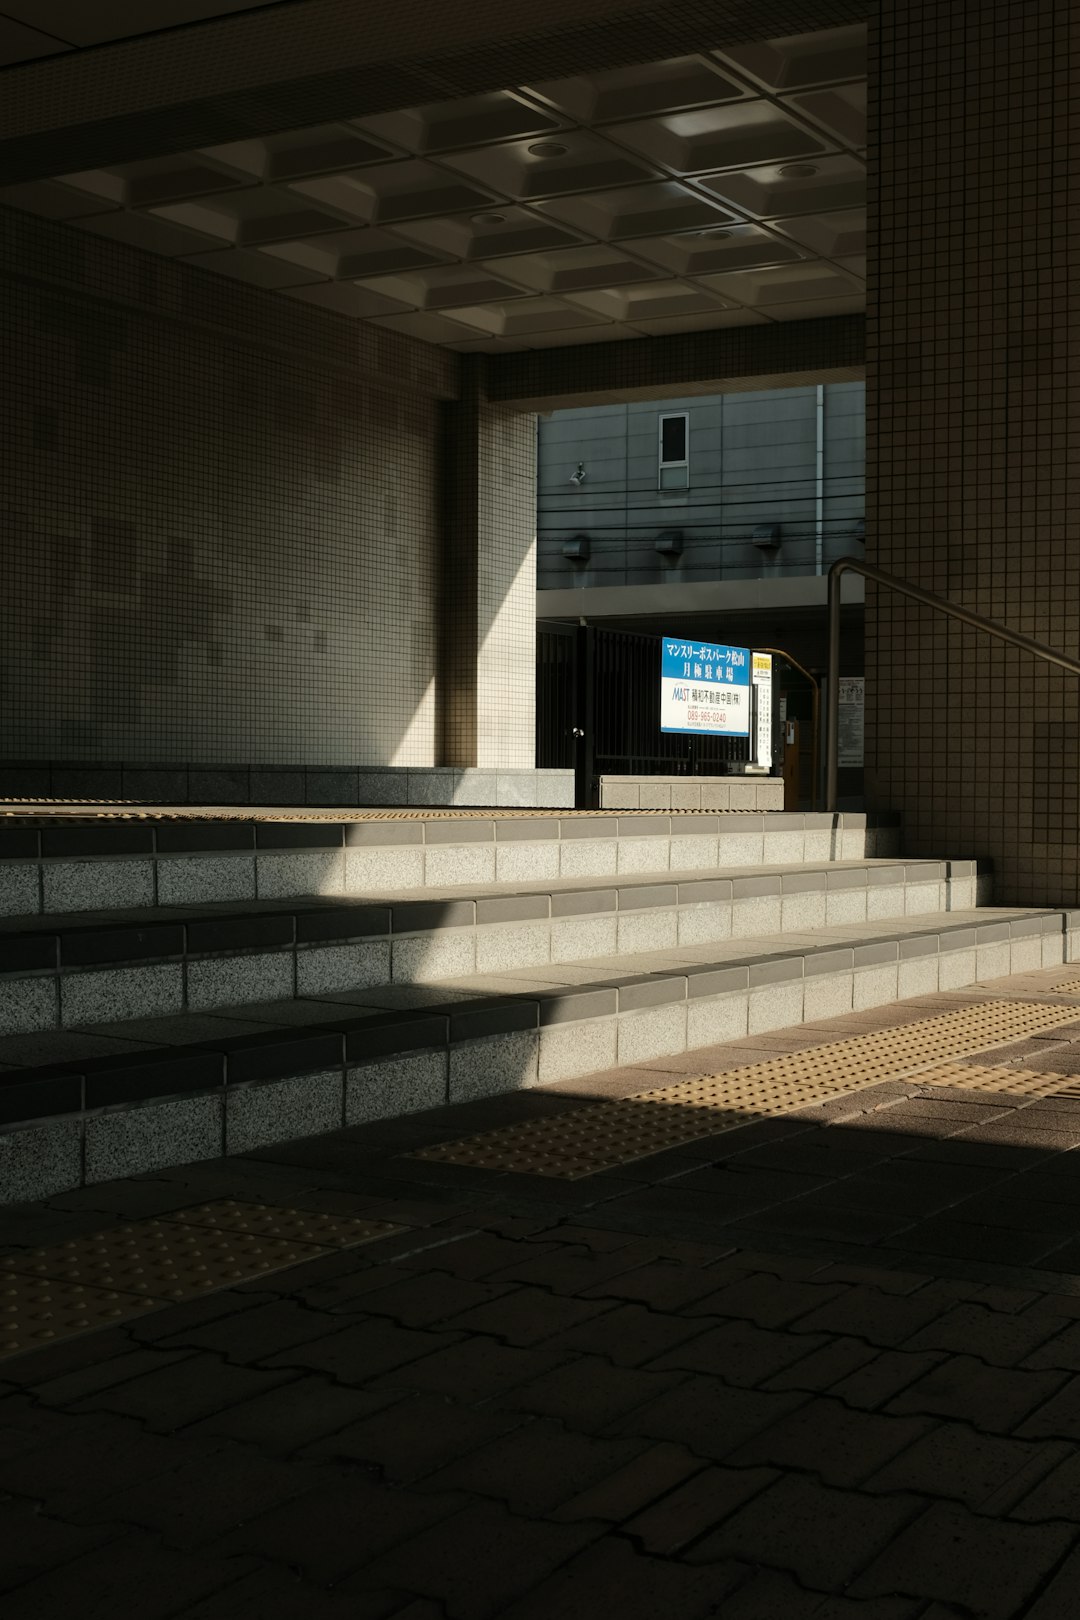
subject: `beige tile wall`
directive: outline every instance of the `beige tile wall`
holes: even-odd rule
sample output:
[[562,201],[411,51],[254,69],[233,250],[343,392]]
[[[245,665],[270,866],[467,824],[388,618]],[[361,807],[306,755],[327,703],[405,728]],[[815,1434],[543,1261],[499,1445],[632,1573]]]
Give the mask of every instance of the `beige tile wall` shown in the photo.
[[[870,283],[867,328],[867,553],[869,560],[1076,656],[1080,646],[1080,414],[1074,381],[1080,361],[1080,311],[1074,291],[1080,196],[1080,122],[1075,93],[1080,5],[1040,0],[888,0],[870,40]],[[915,607],[870,589],[867,602],[868,782],[874,805],[902,810],[910,853],[992,856],[999,899],[1077,903],[1080,862],[1080,689],[1076,680]]]

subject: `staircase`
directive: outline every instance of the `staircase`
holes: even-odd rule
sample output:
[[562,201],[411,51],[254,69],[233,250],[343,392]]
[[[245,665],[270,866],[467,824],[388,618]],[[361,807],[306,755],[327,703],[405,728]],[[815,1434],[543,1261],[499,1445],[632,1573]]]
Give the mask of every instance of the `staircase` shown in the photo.
[[904,859],[895,818],[728,811],[579,814],[386,812],[342,818],[40,820],[0,827],[0,1201],[11,1202],[405,1112],[546,1083],[1065,961],[1080,944],[1078,915],[1059,909],[990,907],[990,879],[970,860]]

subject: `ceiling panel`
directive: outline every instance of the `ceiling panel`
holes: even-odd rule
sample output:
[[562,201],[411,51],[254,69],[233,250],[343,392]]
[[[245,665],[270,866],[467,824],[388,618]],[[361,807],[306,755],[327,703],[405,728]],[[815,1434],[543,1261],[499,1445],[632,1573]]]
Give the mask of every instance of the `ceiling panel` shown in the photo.
[[443,156],[443,165],[491,188],[493,192],[524,201],[556,197],[645,181],[654,177],[656,170],[594,134],[576,130],[534,140],[520,141]]
[[645,122],[619,125],[611,132],[614,137],[649,160],[674,173],[685,175],[817,155],[827,151],[827,143],[778,107],[763,101],[705,108],[659,117]]
[[419,155],[434,154],[532,135],[538,137],[561,127],[566,121],[552,109],[545,109],[513,92],[505,91],[487,95],[440,103],[359,121],[356,127],[406,151]]
[[852,155],[838,154],[814,160],[772,165],[698,178],[697,184],[705,192],[742,213],[764,219],[865,207],[865,165]]
[[744,97],[750,93],[746,85],[726,76],[718,63],[702,56],[692,56],[679,59],[542,83],[529,88],[527,92],[562,112],[572,121],[586,126],[615,120],[634,119]]
[[636,241],[633,245],[634,254],[652,261],[681,276],[739,270],[756,266],[778,264],[805,257],[804,249],[758,225],[734,224],[728,227]]
[[[865,295],[865,41],[860,29],[843,29],[533,85],[219,145],[164,159],[144,159],[0,191],[0,200],[354,319],[471,353],[798,319],[861,308]],[[158,15],[210,9],[176,5]]]
[[344,219],[381,223],[441,215],[471,208],[476,209],[499,199],[498,195],[420,159],[363,168],[342,174],[294,182],[291,190],[337,210]]
[[729,48],[715,53],[721,62],[751,76],[765,88],[776,91],[793,90],[866,77],[866,30],[862,24],[835,29],[791,36]]
[[735,222],[739,216],[697,191],[673,182],[664,182],[653,185],[625,188],[537,204],[541,212],[602,241],[617,242],[665,233],[712,228]]

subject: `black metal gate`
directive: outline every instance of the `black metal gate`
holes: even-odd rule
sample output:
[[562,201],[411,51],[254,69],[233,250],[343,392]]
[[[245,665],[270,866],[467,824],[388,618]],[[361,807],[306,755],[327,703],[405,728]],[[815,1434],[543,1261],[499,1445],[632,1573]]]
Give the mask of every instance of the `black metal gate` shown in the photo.
[[722,775],[727,766],[751,759],[749,737],[696,737],[660,731],[659,637],[601,628],[541,622],[537,640],[536,737],[538,767],[577,769],[579,808],[592,802],[595,779],[602,775]]

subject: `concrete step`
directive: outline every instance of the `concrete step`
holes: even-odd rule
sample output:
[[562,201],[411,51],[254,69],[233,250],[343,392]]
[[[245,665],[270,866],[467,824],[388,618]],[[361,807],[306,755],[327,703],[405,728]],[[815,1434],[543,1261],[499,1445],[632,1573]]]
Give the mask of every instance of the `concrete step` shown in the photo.
[[0,1034],[39,1031],[133,1016],[138,1012],[160,1015],[391,984],[429,983],[453,976],[563,964],[845,924],[970,909],[990,898],[973,861],[891,861],[866,859],[548,881],[544,883],[490,884],[385,894],[381,902],[325,897],[317,902],[257,901],[182,907],[51,914],[0,921]]
[[45,1196],[66,1187],[254,1147],[351,1123],[557,1080],[708,1044],[1071,960],[1080,954],[1080,914],[1061,910],[988,908],[833,927],[603,960],[585,965],[468,976],[437,985],[395,985],[209,1014],[194,1012],[0,1039],[0,1196],[9,1201]]
[[325,896],[367,897],[386,892],[493,883],[543,882],[783,862],[825,861],[895,856],[900,846],[897,817],[747,811],[717,812],[443,814],[440,818],[382,813],[361,820],[327,814],[288,820],[198,817],[44,821],[0,826],[0,917]]

